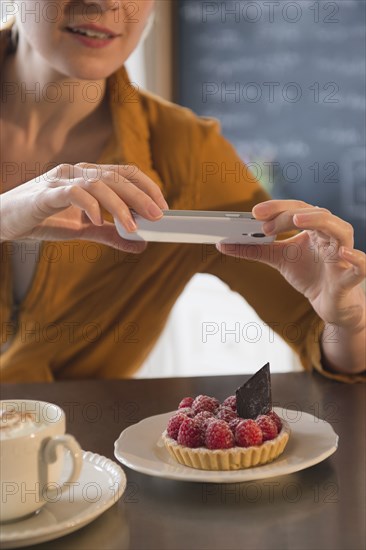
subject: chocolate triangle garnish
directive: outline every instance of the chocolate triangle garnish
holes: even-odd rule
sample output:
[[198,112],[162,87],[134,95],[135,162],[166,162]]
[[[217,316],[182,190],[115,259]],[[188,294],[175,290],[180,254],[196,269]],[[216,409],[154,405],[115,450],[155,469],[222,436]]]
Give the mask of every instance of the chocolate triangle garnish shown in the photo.
[[272,409],[271,386],[269,362],[256,373],[246,382],[236,390],[237,410],[239,417],[247,419],[255,419],[259,415],[268,413]]

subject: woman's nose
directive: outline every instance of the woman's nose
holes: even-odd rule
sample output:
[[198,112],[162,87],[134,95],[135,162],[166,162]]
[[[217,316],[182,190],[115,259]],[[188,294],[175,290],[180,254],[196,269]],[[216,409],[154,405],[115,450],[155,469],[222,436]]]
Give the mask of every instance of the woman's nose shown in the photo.
[[114,10],[119,9],[119,5],[121,2],[121,0],[83,0],[83,3],[89,6],[95,5],[98,9],[103,11]]

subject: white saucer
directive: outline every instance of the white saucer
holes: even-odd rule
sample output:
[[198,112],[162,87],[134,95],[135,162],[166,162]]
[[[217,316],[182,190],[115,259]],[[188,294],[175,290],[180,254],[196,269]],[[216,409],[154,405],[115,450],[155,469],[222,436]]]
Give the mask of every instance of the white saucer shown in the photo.
[[[83,451],[83,464],[80,476],[69,492],[64,494],[55,502],[49,502],[36,514],[28,518],[7,524],[0,524],[0,548],[17,548],[47,541],[66,535],[84,526],[96,518],[113,505],[122,495],[126,487],[126,477],[122,469],[114,462],[100,455]],[[71,467],[71,458],[66,453],[64,471],[62,476],[65,480]]]
[[271,463],[257,467],[233,471],[208,471],[195,469],[179,464],[170,456],[163,443],[161,435],[166,428],[167,423],[173,412],[150,417],[124,430],[115,444],[115,456],[123,464],[134,470],[153,476],[185,481],[221,483],[232,483],[257,480],[289,474],[312,466],[324,460],[336,451],[338,443],[338,437],[330,424],[307,413],[277,408],[273,409],[290,424],[291,431],[290,438],[283,454]]

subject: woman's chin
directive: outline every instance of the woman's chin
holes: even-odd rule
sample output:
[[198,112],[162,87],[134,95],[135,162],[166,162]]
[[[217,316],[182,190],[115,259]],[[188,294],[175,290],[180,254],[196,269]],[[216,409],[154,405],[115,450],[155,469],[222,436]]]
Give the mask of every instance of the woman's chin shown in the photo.
[[117,69],[112,67],[109,71],[105,66],[99,68],[94,65],[93,67],[69,67],[65,72],[69,78],[77,80],[93,81],[97,81],[104,80],[111,76]]

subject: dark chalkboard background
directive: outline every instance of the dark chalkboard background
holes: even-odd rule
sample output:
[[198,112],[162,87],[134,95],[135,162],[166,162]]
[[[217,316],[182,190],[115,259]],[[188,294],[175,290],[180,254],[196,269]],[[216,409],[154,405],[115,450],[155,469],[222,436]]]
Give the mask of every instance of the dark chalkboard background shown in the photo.
[[365,249],[366,176],[365,171],[365,0],[312,1],[258,0],[227,1],[177,0],[178,102],[191,108],[200,115],[216,117],[221,121],[224,135],[233,143],[243,160],[248,163],[274,197],[297,198],[325,207],[353,224],[356,232],[356,247]]

